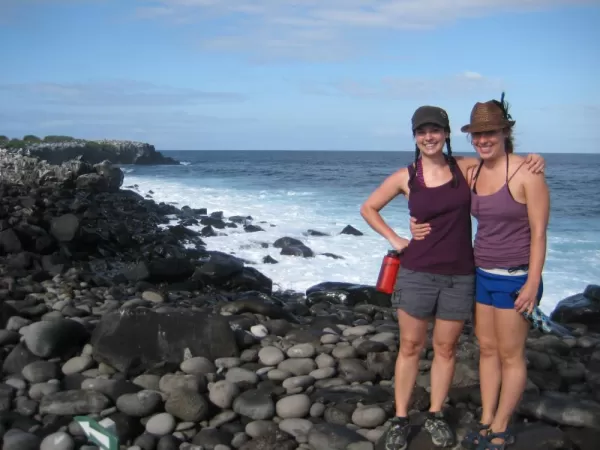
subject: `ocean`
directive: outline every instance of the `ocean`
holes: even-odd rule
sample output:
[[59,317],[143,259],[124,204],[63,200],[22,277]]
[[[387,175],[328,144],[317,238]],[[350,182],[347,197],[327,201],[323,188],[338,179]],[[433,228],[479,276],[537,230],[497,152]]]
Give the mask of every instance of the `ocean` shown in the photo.
[[[217,230],[228,235],[203,238],[209,250],[218,250],[233,254],[255,263],[255,267],[273,280],[274,287],[302,292],[312,285],[325,281],[334,281],[375,284],[382,257],[390,247],[386,240],[372,230],[360,216],[360,205],[385,177],[412,160],[413,152],[258,151],[165,151],[161,153],[183,162],[181,166],[122,166],[125,173],[124,186],[137,185],[138,193],[145,194],[151,191],[154,201],[196,208],[208,208],[208,212],[223,211],[225,217],[236,215],[251,216],[254,224],[261,226],[265,232],[247,233],[240,227]],[[547,258],[543,275],[545,290],[540,307],[549,314],[561,299],[582,291],[588,283],[600,283],[600,154],[546,154],[546,174],[551,193],[551,216],[549,225]],[[409,217],[406,199],[397,197],[382,210],[383,218],[402,236],[409,236]],[[313,258],[282,256],[277,248],[262,246],[284,236],[299,238],[318,255]],[[339,235],[347,224],[363,232],[363,236]],[[323,232],[328,236],[307,236],[308,229]],[[268,254],[279,264],[265,264],[261,261]],[[338,260],[320,254],[329,252],[344,258]]]

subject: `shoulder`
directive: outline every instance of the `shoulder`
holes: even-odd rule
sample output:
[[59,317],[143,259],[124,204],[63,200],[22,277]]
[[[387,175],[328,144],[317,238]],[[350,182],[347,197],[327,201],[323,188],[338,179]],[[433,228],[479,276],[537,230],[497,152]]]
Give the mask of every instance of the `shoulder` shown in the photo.
[[523,180],[532,172],[528,169],[526,165],[526,158],[519,155],[511,154],[509,155],[508,170],[508,177]]
[[509,158],[509,174],[514,174],[514,178],[520,181],[523,185],[532,187],[539,186],[537,187],[544,186],[546,183],[545,172],[540,172],[536,173],[529,170],[526,164],[527,162],[527,157],[519,155],[511,154]]
[[526,160],[526,158],[520,155],[516,154],[512,153],[514,154],[509,154],[509,166],[514,165],[519,165],[523,164]]
[[480,162],[479,158],[474,157],[460,156],[455,156],[455,159],[459,168],[462,172],[464,176],[468,179],[470,174],[477,168]]
[[390,178],[400,181],[408,180],[410,176],[410,171],[415,169],[411,166],[407,167],[403,167],[399,169],[395,172],[390,175],[389,178]]
[[466,156],[454,156],[454,157],[458,164],[465,165],[476,165],[478,164],[480,160],[476,157]]

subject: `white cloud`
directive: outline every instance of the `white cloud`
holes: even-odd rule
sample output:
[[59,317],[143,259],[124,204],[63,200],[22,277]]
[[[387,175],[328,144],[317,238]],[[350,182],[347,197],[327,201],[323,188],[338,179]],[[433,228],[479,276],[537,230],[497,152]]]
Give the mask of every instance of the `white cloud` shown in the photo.
[[1,133],[17,137],[30,133],[39,135],[64,134],[85,138],[113,137],[117,138],[143,140],[150,142],[166,142],[170,139],[176,142],[184,137],[201,140],[206,134],[223,133],[232,128],[243,129],[254,123],[254,119],[237,115],[227,104],[243,101],[245,97],[233,92],[211,92],[193,88],[181,88],[131,80],[111,80],[83,83],[63,83],[47,82],[12,84],[0,84],[0,94],[4,100],[0,106]]
[[66,111],[61,109],[56,110],[36,108],[18,110],[0,107],[0,122],[2,126],[0,133],[19,138],[26,134],[44,135],[61,134],[90,139],[104,138],[108,137],[118,139],[132,139],[155,143],[179,142],[183,139],[201,141],[203,136],[221,135],[234,127],[239,131],[254,127],[257,120],[243,117],[226,118],[197,113],[191,113],[180,110],[152,110],[131,112],[126,110],[90,110],[74,109]]
[[143,0],[139,0],[138,18],[151,18],[166,19],[175,23],[183,21],[193,23],[205,22],[209,24],[216,17],[229,19],[229,25],[216,30],[212,27],[204,29],[200,44],[204,48],[248,53],[261,60],[288,58],[308,60],[341,59],[361,53],[360,39],[350,34],[372,30],[422,29],[432,28],[466,18],[485,16],[501,12],[546,9],[561,5],[575,6],[599,2],[596,0],[376,0]]
[[172,106],[208,103],[238,102],[245,100],[243,95],[232,92],[212,92],[191,88],[183,88],[153,84],[153,83],[130,80],[112,80],[83,83],[57,83],[49,82],[0,84],[0,90],[19,99],[30,101],[36,104],[55,104],[77,106],[77,105],[93,107],[102,106],[132,107],[141,106]]
[[397,99],[408,100],[445,99],[453,97],[459,98],[468,95],[479,96],[490,93],[497,94],[505,87],[501,78],[487,77],[475,72],[466,71],[457,75],[438,77],[423,77],[415,78],[396,76],[384,77],[376,83],[366,83],[348,79],[330,83],[312,82],[303,82],[299,87],[305,94],[336,96],[344,96],[368,98]]

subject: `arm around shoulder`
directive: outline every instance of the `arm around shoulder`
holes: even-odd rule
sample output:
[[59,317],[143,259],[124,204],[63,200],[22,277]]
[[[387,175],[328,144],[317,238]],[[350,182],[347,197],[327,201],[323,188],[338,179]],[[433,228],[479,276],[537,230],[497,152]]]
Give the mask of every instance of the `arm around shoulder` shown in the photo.
[[464,177],[470,182],[470,175],[475,168],[479,165],[480,161],[478,158],[472,157],[456,156],[455,158],[457,165],[461,171]]

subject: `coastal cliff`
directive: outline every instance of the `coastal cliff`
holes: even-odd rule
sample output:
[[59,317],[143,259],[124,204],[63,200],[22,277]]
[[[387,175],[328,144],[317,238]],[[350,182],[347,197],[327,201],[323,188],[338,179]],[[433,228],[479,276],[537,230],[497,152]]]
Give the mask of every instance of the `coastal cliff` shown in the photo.
[[[396,314],[386,296],[375,291],[374,287],[326,281],[301,292],[280,291],[272,280],[235,255],[207,249],[205,241],[213,232],[242,227],[247,233],[262,233],[246,216],[225,216],[221,211],[159,203],[136,192],[136,186],[123,186],[123,172],[106,161],[94,165],[77,159],[55,166],[30,156],[0,149],[0,437],[3,450],[53,450],[90,448],[83,429],[74,417],[85,415],[96,420],[110,419],[122,448],[176,449],[382,450],[382,438],[394,413],[393,379],[399,336]],[[510,450],[592,450],[600,437],[600,286],[590,286],[580,295],[561,301],[552,317],[569,328],[572,336],[555,336],[531,330],[527,343],[528,385],[514,418],[517,442]],[[479,348],[469,323],[459,339],[455,374],[444,410],[460,438],[478,421],[480,404],[478,367]],[[428,409],[433,350],[431,337],[420,355],[419,372],[409,414],[415,429],[408,450],[434,450],[430,440],[420,426]],[[281,257],[311,257],[315,253],[302,242],[282,235],[277,241],[264,243],[281,249]],[[359,232],[348,226],[343,232],[361,240]],[[191,230],[192,226],[205,225],[202,231]]]
[[0,136],[0,146],[20,154],[39,158],[51,164],[59,164],[76,158],[91,164],[96,164],[104,161],[108,161],[114,164],[159,165],[177,165],[179,162],[158,152],[153,145],[141,142],[121,140],[89,140],[79,139],[67,136],[47,136],[42,139],[29,134],[22,139],[9,139],[5,136]]

